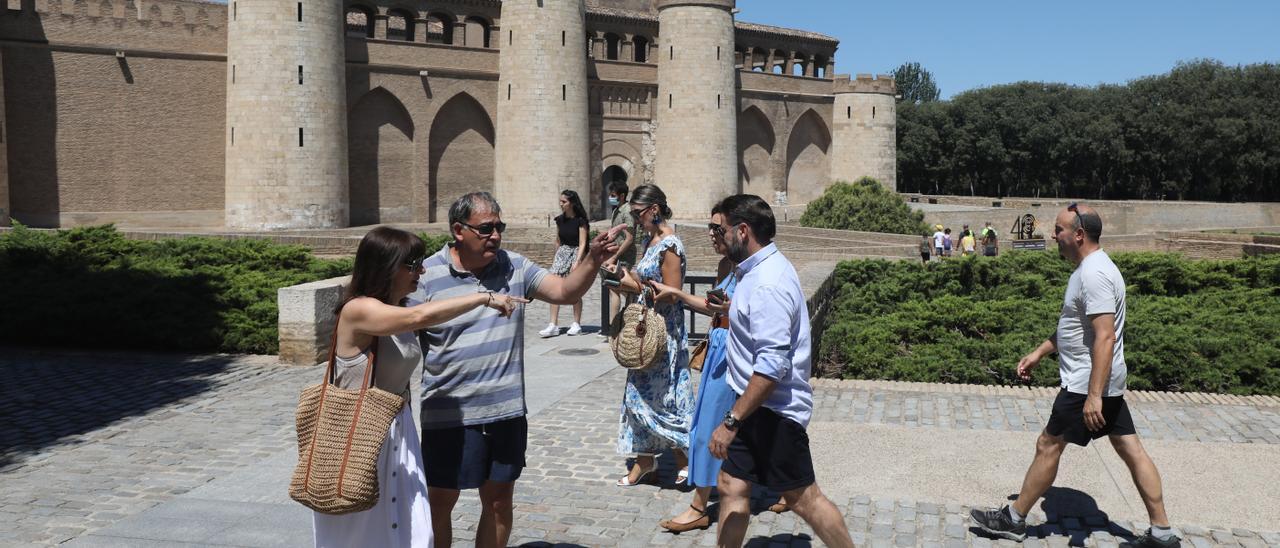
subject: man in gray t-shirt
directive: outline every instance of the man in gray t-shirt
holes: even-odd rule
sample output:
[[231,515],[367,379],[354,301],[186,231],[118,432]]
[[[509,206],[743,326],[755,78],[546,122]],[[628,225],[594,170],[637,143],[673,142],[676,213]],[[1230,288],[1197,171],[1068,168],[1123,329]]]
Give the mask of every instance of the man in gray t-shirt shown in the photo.
[[1017,374],[1026,381],[1043,358],[1057,351],[1062,389],[1055,400],[1049,421],[1037,440],[1035,459],[1026,473],[1020,494],[1014,503],[996,510],[973,510],[970,515],[979,528],[990,535],[1020,541],[1026,538],[1025,517],[1054,481],[1062,453],[1069,442],[1085,447],[1093,439],[1108,436],[1113,447],[1128,467],[1149,514],[1151,528],[1129,545],[1158,547],[1179,546],[1180,539],[1173,534],[1165,511],[1160,474],[1139,440],[1124,398],[1127,370],[1124,359],[1123,336],[1126,316],[1125,285],[1121,272],[1099,245],[1103,223],[1098,213],[1089,207],[1072,204],[1055,219],[1055,236],[1061,256],[1077,265],[1068,284],[1055,334],[1018,362]]

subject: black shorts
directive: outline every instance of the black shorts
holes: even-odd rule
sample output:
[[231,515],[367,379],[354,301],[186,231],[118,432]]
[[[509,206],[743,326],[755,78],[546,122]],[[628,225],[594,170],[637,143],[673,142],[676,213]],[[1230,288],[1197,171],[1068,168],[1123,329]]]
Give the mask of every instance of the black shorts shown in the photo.
[[487,481],[502,482],[515,482],[526,465],[525,456],[527,444],[527,420],[524,416],[486,424],[436,429],[424,429],[421,435],[423,460],[427,485],[431,487],[454,489],[477,489]]
[[728,455],[722,466],[722,471],[736,478],[764,486],[776,492],[783,492],[805,487],[814,483],[815,478],[807,433],[800,424],[764,407],[760,408],[742,421],[735,438],[728,448]]
[[1045,432],[1052,436],[1064,438],[1067,442],[1086,447],[1090,441],[1106,436],[1115,436],[1136,434],[1136,430],[1129,410],[1123,396],[1102,397],[1104,427],[1096,431],[1090,431],[1084,422],[1083,411],[1087,396],[1062,389],[1055,400],[1050,418],[1045,428]]

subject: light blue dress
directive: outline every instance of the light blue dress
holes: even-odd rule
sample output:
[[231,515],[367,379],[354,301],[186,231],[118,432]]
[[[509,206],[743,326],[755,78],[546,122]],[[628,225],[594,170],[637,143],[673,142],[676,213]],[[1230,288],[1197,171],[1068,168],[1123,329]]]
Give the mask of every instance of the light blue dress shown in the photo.
[[[727,340],[729,333],[728,328],[713,328],[708,334],[708,344],[698,391],[697,403],[693,417],[688,456],[689,462],[689,483],[696,487],[715,487],[722,462],[711,455],[708,446],[713,433],[722,422],[725,414],[732,408],[738,396],[727,384],[725,377],[728,365],[727,352]],[[736,277],[730,273],[718,286],[731,298],[736,287]]]
[[[628,371],[623,401],[617,450],[621,454],[657,454],[672,448],[686,449],[689,445],[689,434],[694,404],[694,397],[688,361],[687,338],[683,303],[659,303],[654,309],[664,317],[667,330],[667,351],[665,359],[643,371]],[[661,272],[661,256],[666,249],[671,248],[679,255],[682,278],[686,268],[685,250],[678,237],[671,234],[647,249],[633,269],[641,281],[654,280],[665,284]]]

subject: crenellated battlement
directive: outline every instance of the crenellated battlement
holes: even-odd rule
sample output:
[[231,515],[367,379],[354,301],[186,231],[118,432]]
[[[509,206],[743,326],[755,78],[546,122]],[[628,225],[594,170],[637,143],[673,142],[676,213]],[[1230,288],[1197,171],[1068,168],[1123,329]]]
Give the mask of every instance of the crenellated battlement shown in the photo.
[[870,93],[892,95],[896,95],[896,85],[892,75],[882,74],[875,76],[871,74],[857,74],[854,78],[849,75],[836,75],[833,88],[833,92],[837,94],[846,93]]
[[[224,29],[227,17],[227,5],[193,0],[35,0],[35,13],[45,19],[53,18],[79,20],[84,20],[89,23],[96,23],[106,20],[114,20],[137,23],[152,26],[165,26],[184,27],[189,30],[206,29]],[[22,11],[9,11],[11,16],[24,16]]]

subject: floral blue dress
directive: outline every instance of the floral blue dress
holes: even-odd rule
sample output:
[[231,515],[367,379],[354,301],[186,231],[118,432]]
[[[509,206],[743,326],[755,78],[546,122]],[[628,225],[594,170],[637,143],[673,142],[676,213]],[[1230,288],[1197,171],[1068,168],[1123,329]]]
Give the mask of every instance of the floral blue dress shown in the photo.
[[[658,303],[655,310],[665,318],[667,333],[667,351],[665,360],[643,371],[628,370],[621,415],[618,448],[619,454],[657,454],[672,448],[686,449],[689,445],[689,434],[694,402],[694,396],[688,362],[687,337],[683,304]],[[685,251],[678,237],[671,234],[650,247],[646,237],[644,255],[635,266],[635,272],[641,281],[654,280],[665,284],[661,272],[661,258],[665,249],[673,249],[680,258],[682,277],[686,268]]]
[[[724,416],[732,407],[739,396],[728,386],[726,378],[728,363],[727,354],[728,328],[712,328],[708,334],[708,343],[699,387],[696,407],[692,421],[692,430],[688,455],[689,469],[689,483],[696,487],[715,487],[722,462],[711,455],[709,445],[712,434],[723,421]],[[718,285],[731,299],[736,287],[736,276],[730,274]]]

